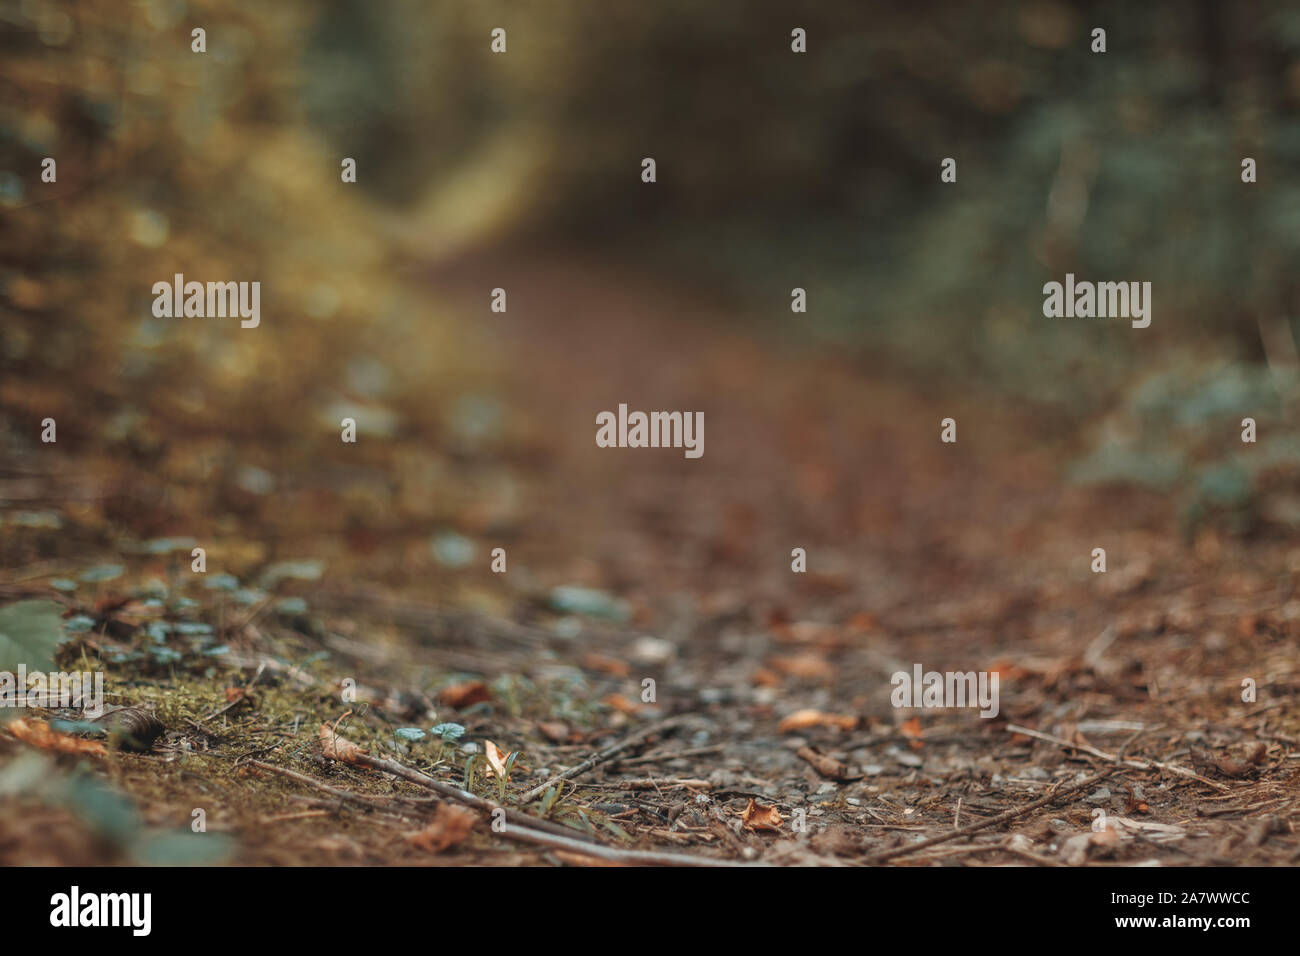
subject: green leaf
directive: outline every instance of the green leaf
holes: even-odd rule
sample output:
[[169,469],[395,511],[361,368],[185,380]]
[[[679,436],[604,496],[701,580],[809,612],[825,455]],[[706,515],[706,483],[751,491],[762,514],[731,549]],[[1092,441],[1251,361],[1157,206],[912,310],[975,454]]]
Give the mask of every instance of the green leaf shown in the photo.
[[26,600],[0,608],[0,671],[16,672],[20,664],[30,670],[53,671],[53,650],[67,639],[62,626],[62,607],[55,602],[44,600]]
[[464,726],[456,723],[441,723],[431,727],[431,733],[440,737],[444,743],[449,743],[453,742],[462,736],[466,730]]

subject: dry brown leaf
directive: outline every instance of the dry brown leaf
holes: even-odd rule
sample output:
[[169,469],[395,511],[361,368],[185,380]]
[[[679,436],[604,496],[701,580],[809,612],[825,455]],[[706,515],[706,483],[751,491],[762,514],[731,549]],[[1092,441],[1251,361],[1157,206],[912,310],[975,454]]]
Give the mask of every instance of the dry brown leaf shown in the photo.
[[796,654],[770,657],[767,663],[773,669],[793,677],[810,680],[830,680],[834,675],[834,670],[827,659],[823,655],[813,651]]
[[762,830],[780,832],[783,819],[775,806],[765,806],[759,804],[751,797],[747,806],[742,814],[742,824],[751,831]]
[[583,656],[582,663],[585,668],[618,677],[627,677],[630,673],[630,666],[626,661],[593,652],[589,652]]
[[1189,751],[1189,756],[1194,767],[1202,774],[1209,774],[1217,771],[1220,775],[1233,779],[1253,776],[1259,771],[1254,751],[1248,751],[1246,759],[1239,760],[1227,754],[1220,756],[1202,748],[1192,747]]
[[624,694],[610,694],[601,699],[601,703],[618,712],[629,715],[636,715],[641,713],[641,705],[637,702],[632,700]]
[[440,696],[442,703],[455,709],[459,710],[491,699],[491,692],[485,683],[481,681],[468,681],[458,684],[452,685],[442,689]]
[[488,763],[494,775],[501,779],[507,779],[506,761],[508,757],[499,747],[489,740],[484,740],[484,748]]
[[472,831],[476,816],[469,811],[446,803],[438,804],[433,818],[427,827],[420,831],[408,835],[408,840],[416,847],[431,853],[439,853],[464,841]]
[[346,763],[355,763],[357,756],[368,752],[355,744],[337,735],[336,730],[327,723],[322,723],[319,736],[323,754],[327,759],[331,759]]
[[50,728],[48,723],[22,718],[10,722],[5,726],[16,738],[32,746],[61,753],[101,757],[107,756],[108,751],[103,743],[79,738],[57,732]]
[[778,727],[779,733],[787,733],[797,730],[807,729],[818,726],[825,726],[845,730],[853,730],[858,724],[858,718],[850,715],[828,714],[815,709],[803,709],[790,714],[781,721]]
[[900,730],[904,737],[908,738],[908,745],[913,750],[921,750],[924,746],[924,742],[921,738],[923,733],[919,717],[913,717],[901,725]]
[[568,743],[572,732],[568,725],[561,721],[538,721],[537,726],[538,730],[549,740],[554,743]]

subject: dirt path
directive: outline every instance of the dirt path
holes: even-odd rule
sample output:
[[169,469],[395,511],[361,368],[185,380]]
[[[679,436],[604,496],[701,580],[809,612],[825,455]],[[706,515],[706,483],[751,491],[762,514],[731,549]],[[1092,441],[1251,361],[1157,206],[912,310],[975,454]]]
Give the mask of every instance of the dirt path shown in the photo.
[[[321,520],[299,546],[358,552],[348,572],[306,590],[317,624],[260,618],[226,631],[240,674],[201,678],[206,695],[260,681],[248,704],[210,720],[221,699],[169,703],[176,718],[159,756],[121,757],[116,779],[158,819],[184,821],[198,781],[222,780],[225,811],[214,813],[247,862],[581,862],[480,834],[436,857],[405,839],[427,813],[408,801],[396,815],[343,804],[300,819],[302,787],[250,768],[249,758],[272,761],[349,791],[401,803],[421,791],[370,770],[321,759],[316,729],[352,710],[343,731],[372,748],[513,805],[524,791],[655,719],[681,717],[677,727],[582,775],[548,807],[548,816],[629,846],[779,863],[858,862],[1025,805],[1129,759],[1108,778],[1007,823],[894,859],[894,863],[1275,863],[1295,860],[1296,618],[1286,542],[1202,533],[1191,546],[1180,538],[1170,502],[1137,491],[1077,489],[1061,477],[1074,448],[1043,415],[949,385],[915,387],[879,361],[807,352],[644,278],[570,259],[534,257],[457,264],[429,277],[443,298],[482,318],[475,329],[504,419],[502,440],[458,473],[462,531],[482,547],[471,569],[404,563],[413,549],[370,527],[331,522],[333,493],[312,491]],[[598,449],[594,416],[618,407],[705,412],[705,455],[692,461],[675,449]],[[971,709],[900,709],[891,705],[891,674],[923,670],[997,672],[998,716],[983,720]],[[434,719],[466,726],[465,743],[521,753],[505,791],[457,752],[395,742],[393,727],[426,727]],[[565,614],[553,588],[578,585],[608,603]],[[333,689],[348,675],[364,688],[359,707],[341,707]],[[331,657],[304,678],[282,663],[322,649]],[[156,672],[137,683],[167,701],[181,686]],[[510,572],[490,574],[483,555],[496,544],[507,547]],[[488,313],[485,290],[508,284],[509,312]],[[942,418],[957,419],[958,443],[940,442]],[[485,691],[460,698],[446,686],[478,680]],[[807,573],[791,572],[791,549],[807,549]],[[1107,573],[1090,572],[1094,547],[1107,549]],[[1257,682],[1258,701],[1241,701],[1242,678]],[[0,841],[23,839],[0,815]],[[782,818],[774,831],[761,826],[765,806]],[[1113,823],[1093,835],[1097,809]]]

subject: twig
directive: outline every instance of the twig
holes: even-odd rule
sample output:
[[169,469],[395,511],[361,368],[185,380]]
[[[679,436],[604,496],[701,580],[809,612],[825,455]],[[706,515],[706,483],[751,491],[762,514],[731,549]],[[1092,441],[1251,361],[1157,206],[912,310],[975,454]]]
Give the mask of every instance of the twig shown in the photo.
[[592,844],[583,843],[582,846],[597,845],[596,838],[578,833],[571,828],[509,808],[501,807],[491,801],[455,786],[437,780],[393,760],[359,753],[350,757],[352,762],[388,773],[430,790],[442,796],[489,814],[500,808],[504,812],[506,821],[514,823],[519,826],[579,840],[593,840]]
[[605,782],[585,785],[593,788],[606,789],[640,790],[657,789],[661,787],[675,789],[711,790],[714,784],[707,780],[692,778],[641,778],[630,780]]
[[646,726],[637,731],[623,740],[600,751],[578,764],[556,775],[521,796],[521,803],[528,803],[540,796],[557,783],[579,775],[607,761],[620,752],[652,735],[681,723],[684,717],[674,717]]
[[721,752],[725,749],[723,745],[709,745],[705,746],[676,751],[661,751],[633,757],[618,758],[615,762],[620,767],[659,762],[693,756],[699,756]]
[[315,818],[330,815],[330,811],[326,809],[315,809],[288,813],[271,816],[261,818],[260,823],[264,824],[268,824],[298,819]]
[[[516,825],[503,827],[498,834],[510,839],[572,851],[601,859],[630,864],[703,867],[733,867],[756,865],[748,863],[661,852],[617,849],[593,842],[561,825],[506,808],[499,808],[492,802],[456,787],[441,782],[388,758],[379,758],[357,752],[349,757],[351,762],[395,775],[476,809],[490,813],[498,809],[504,809],[506,821]],[[251,760],[252,764],[270,769],[328,791],[335,789],[293,771]],[[340,796],[356,799],[345,791],[336,791]]]
[[701,867],[740,867],[763,866],[767,864],[727,860],[710,857],[651,851],[625,850],[581,842],[568,837],[543,833],[523,827],[507,827],[499,834],[511,839],[573,851],[584,855],[626,864]]
[[1067,748],[1078,750],[1115,764],[1138,769],[1159,768],[1191,778],[1222,791],[1228,791],[1232,789],[1180,766],[1159,761],[1125,758],[1105,752],[1086,744],[1073,743],[1058,737],[1035,730],[1012,724],[1008,724],[1004,729],[1008,732],[1022,734]]
[[276,773],[321,791],[341,801],[366,805],[381,811],[391,812],[392,808],[366,796],[334,787],[311,777],[283,767],[257,760],[247,760],[246,764],[259,769]]
[[1115,772],[1115,768],[1110,768],[1063,789],[1057,789],[1041,798],[1023,806],[958,830],[954,830],[913,844],[869,856],[864,862],[871,865],[911,853],[941,843],[950,841],[1017,818],[1035,810],[1059,798],[1093,785]]

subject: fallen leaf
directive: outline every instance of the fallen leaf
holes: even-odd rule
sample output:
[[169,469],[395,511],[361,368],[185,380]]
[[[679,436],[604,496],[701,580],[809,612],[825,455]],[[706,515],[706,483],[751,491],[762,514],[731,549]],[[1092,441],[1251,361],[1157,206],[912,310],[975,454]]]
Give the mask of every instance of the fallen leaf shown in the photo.
[[818,726],[825,726],[845,730],[852,730],[858,725],[858,718],[850,715],[842,715],[828,714],[815,709],[803,709],[790,714],[781,721],[778,727],[779,733],[787,733],[792,731],[806,729]]
[[764,806],[757,803],[754,799],[750,798],[747,806],[742,814],[742,824],[751,831],[760,830],[780,832],[783,819],[775,806]]
[[491,692],[485,683],[481,681],[469,681],[458,684],[451,685],[442,689],[440,696],[442,703],[450,707],[460,710],[478,703],[491,700]]
[[337,760],[344,763],[355,763],[357,756],[368,752],[355,744],[337,735],[336,730],[327,723],[322,723],[318,737],[322,747],[323,755],[328,759]]
[[834,677],[834,669],[823,655],[812,651],[791,655],[770,657],[767,663],[772,669],[793,677],[810,680],[829,680]]
[[630,672],[630,666],[626,661],[593,652],[589,652],[583,656],[582,663],[585,668],[618,677],[627,677]]
[[99,757],[107,756],[108,751],[103,743],[83,739],[60,733],[50,728],[48,723],[22,718],[10,722],[5,726],[16,738],[32,746],[55,752]]
[[1148,839],[1159,840],[1176,840],[1187,836],[1187,830],[1180,826],[1168,824],[1162,824],[1150,821],[1141,821],[1111,815],[1108,819],[1108,829],[1112,827],[1121,832],[1125,831],[1142,832]]
[[1255,752],[1248,752],[1246,760],[1238,760],[1228,755],[1218,756],[1202,748],[1192,747],[1189,751],[1191,762],[1198,772],[1205,774],[1215,772],[1232,779],[1237,779],[1255,775],[1258,771]]
[[571,733],[569,726],[561,721],[539,721],[536,726],[544,736],[553,743],[568,743]]
[[622,694],[610,694],[601,699],[601,703],[618,712],[629,715],[636,715],[641,713],[641,705]]
[[408,835],[408,840],[416,847],[431,853],[439,853],[464,841],[472,830],[475,820],[475,815],[467,810],[444,803],[438,806],[430,823],[422,830]]
[[488,763],[494,775],[501,779],[507,779],[507,770],[506,766],[507,756],[499,747],[489,740],[484,740],[484,748]]

